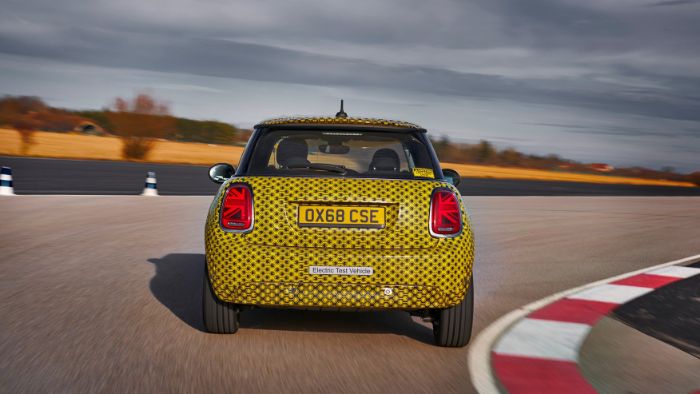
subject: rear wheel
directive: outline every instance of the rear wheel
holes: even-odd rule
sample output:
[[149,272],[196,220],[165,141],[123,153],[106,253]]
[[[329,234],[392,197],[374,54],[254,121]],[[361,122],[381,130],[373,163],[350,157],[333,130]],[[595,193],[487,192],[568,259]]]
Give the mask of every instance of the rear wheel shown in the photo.
[[474,293],[472,280],[466,295],[461,303],[452,307],[434,311],[433,322],[433,328],[436,345],[446,347],[462,347],[468,344],[471,336],[473,317]]
[[203,289],[202,300],[204,324],[207,331],[213,333],[230,334],[237,333],[239,326],[239,308],[234,304],[223,302],[213,292],[208,276],[206,266],[205,266],[203,278]]

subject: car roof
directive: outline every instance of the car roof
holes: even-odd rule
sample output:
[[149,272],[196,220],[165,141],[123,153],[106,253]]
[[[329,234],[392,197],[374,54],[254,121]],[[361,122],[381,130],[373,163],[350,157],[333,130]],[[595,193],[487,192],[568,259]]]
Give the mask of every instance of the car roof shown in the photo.
[[266,120],[255,125],[255,128],[278,128],[281,126],[311,126],[316,127],[320,126],[327,127],[337,127],[341,128],[356,127],[375,129],[393,129],[393,131],[418,131],[425,132],[425,129],[415,124],[403,121],[373,118],[348,117],[308,116],[300,116],[298,117],[285,117]]

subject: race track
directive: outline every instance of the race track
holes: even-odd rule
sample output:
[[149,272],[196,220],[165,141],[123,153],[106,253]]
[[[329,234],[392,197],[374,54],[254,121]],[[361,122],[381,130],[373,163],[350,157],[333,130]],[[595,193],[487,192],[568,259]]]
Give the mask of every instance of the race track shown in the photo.
[[[282,310],[257,310],[242,314],[242,328],[234,337],[202,333],[200,298],[203,257],[203,222],[211,197],[65,196],[23,196],[0,198],[0,312],[2,324],[0,331],[0,379],[4,392],[93,392],[97,391],[182,392],[471,392],[466,349],[434,348],[431,329],[400,312],[343,313]],[[493,320],[517,307],[559,291],[610,276],[698,253],[700,234],[700,198],[551,197],[470,197],[465,200],[473,220],[477,242],[475,335]]]
[[[135,195],[141,193],[147,171],[155,171],[157,175],[159,193],[163,195],[213,195],[219,187],[208,179],[208,166],[141,163],[108,161],[51,159],[8,157],[0,156],[0,165],[12,167],[14,174],[14,186],[16,194],[86,194],[109,195]],[[605,184],[477,178],[464,178],[459,186],[462,195],[475,196],[671,196],[700,196],[700,187],[679,187]]]

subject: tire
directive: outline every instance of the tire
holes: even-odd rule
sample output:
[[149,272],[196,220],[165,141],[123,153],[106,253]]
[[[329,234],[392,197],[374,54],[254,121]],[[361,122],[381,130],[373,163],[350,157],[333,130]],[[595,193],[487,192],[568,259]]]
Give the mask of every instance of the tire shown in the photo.
[[202,303],[204,324],[206,331],[213,333],[226,334],[232,334],[237,332],[239,327],[239,308],[234,304],[224,302],[218,299],[212,290],[208,276],[207,270],[205,265],[203,280],[203,284]]
[[437,310],[434,313],[433,328],[436,345],[444,347],[461,347],[466,346],[469,342],[471,337],[473,317],[474,301],[473,280],[470,280],[469,288],[465,297],[461,303],[449,308]]

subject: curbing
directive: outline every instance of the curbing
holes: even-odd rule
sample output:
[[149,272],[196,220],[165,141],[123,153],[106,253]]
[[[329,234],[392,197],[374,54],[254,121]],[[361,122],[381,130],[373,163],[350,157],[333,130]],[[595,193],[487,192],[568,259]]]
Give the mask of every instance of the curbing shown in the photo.
[[[475,388],[481,393],[497,393],[502,391],[502,386],[497,381],[492,368],[492,351],[497,346],[504,347],[500,341],[510,328],[515,328],[522,332],[527,332],[528,323],[525,317],[536,310],[572,295],[578,295],[584,291],[596,293],[593,288],[613,282],[618,282],[636,275],[643,274],[653,271],[658,271],[670,266],[679,265],[699,259],[700,254],[696,255],[642,269],[598,281],[560,292],[526,305],[510,312],[494,322],[480,333],[470,347],[468,356],[470,377]],[[537,359],[545,362],[571,359],[571,355],[556,350],[548,350],[552,359]],[[535,354],[542,351],[542,348],[520,350],[528,353]],[[589,331],[585,330],[583,337],[578,339],[582,342]],[[575,343],[568,343],[576,346],[576,359],[578,354],[578,348]],[[574,300],[577,298],[573,297],[567,300]],[[502,367],[509,363],[501,363]],[[518,324],[522,327],[514,327]]]

